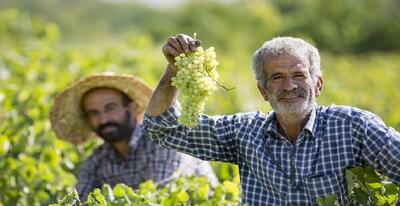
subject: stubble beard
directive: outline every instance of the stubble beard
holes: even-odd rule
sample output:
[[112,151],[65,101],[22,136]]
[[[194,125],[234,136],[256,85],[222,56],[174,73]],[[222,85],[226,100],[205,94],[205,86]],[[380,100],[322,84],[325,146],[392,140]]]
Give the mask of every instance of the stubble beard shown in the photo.
[[[109,143],[113,143],[127,139],[130,139],[133,132],[135,128],[133,120],[131,118],[131,114],[127,111],[126,113],[123,121],[119,123],[115,122],[110,122],[99,126],[95,131],[104,141]],[[116,128],[114,131],[110,132],[102,132],[106,127],[110,127],[111,126]]]

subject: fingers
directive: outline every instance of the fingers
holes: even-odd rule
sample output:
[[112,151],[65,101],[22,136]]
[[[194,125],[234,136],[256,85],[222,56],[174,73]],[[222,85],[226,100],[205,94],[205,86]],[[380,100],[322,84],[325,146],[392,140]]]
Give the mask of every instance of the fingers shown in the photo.
[[190,41],[189,43],[189,47],[191,51],[195,51],[197,47],[200,47],[201,45],[201,41],[199,40],[193,40],[195,41]]
[[201,41],[197,40],[195,40],[191,37],[187,35],[183,34],[177,34],[179,35],[169,37],[166,44],[163,46],[162,50],[164,54],[164,55],[168,60],[170,63],[174,63],[174,58],[182,53],[189,54],[187,53],[193,52],[195,51],[197,47],[201,46]]
[[182,54],[182,51],[177,49],[176,50],[176,45],[172,45],[174,44],[168,42],[162,49],[163,52],[165,56],[174,56],[172,57],[178,56],[181,52]]
[[176,37],[169,37],[168,41],[167,43],[175,50],[180,53],[184,53],[184,50],[181,45],[178,41]]
[[169,44],[178,52],[187,54],[196,50],[196,48],[200,46],[201,44],[201,42],[197,40],[195,40],[191,37],[187,35],[183,34],[178,34],[178,35],[170,37],[169,38],[167,42]]
[[194,40],[190,37],[186,35],[182,34],[177,34],[175,38],[179,44],[185,54],[189,53],[191,51],[189,47],[189,42],[193,41]]

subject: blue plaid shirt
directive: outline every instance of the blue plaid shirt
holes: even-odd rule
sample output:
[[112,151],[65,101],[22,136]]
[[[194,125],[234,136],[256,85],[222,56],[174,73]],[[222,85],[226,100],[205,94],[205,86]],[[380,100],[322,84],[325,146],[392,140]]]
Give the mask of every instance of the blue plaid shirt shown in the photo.
[[348,201],[345,174],[345,170],[350,167],[371,165],[380,172],[388,176],[396,183],[400,183],[400,134],[393,129],[388,127],[374,114],[353,107],[337,106],[332,105],[328,107],[318,106],[313,110],[309,119],[299,136],[295,144],[291,144],[287,139],[280,134],[274,112],[266,115],[260,112],[244,113],[227,116],[200,116],[198,128],[189,129],[178,124],[179,109],[175,106],[160,115],[155,117],[145,116],[144,126],[149,136],[163,146],[176,149],[183,152],[205,160],[214,160],[230,162],[238,165],[240,173],[242,194],[242,202],[251,205],[317,205],[316,198],[318,197],[336,193],[342,206]]
[[142,183],[148,180],[152,180],[156,183],[162,185],[175,178],[181,176],[191,175],[202,176],[206,176],[212,184],[217,184],[218,180],[213,171],[211,166],[208,162],[183,154],[171,149],[167,149],[163,148],[145,136],[143,132],[143,127],[139,126],[134,132],[130,141],[128,160],[122,159],[111,145],[106,143],[97,148],[93,152],[85,161],[81,169],[77,186],[76,187],[81,200],[86,200],[88,194],[96,188],[100,188],[105,183],[110,184],[112,187],[119,183],[123,183],[135,189]]

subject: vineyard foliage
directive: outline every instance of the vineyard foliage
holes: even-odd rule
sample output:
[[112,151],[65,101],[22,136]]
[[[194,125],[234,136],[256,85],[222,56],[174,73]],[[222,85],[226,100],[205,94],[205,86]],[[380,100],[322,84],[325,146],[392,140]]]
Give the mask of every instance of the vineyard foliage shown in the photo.
[[217,206],[222,206],[241,205],[240,200],[239,179],[235,177],[233,181],[225,181],[213,188],[208,181],[206,177],[185,177],[183,178],[179,178],[159,189],[152,181],[145,182],[140,185],[139,190],[135,191],[123,184],[118,184],[113,188],[106,184],[90,193],[86,202],[82,202],[76,192],[76,191],[71,192],[52,206],[78,205],[101,206],[112,205],[110,206],[125,205],[137,205],[146,206],[161,205],[165,206],[184,205]]
[[[229,91],[219,89],[208,99],[206,112],[210,114],[230,113],[253,110],[260,110],[267,112],[271,109],[258,92],[250,66],[252,52],[265,40],[273,36],[286,34],[304,37],[322,47],[322,67],[324,75],[324,90],[318,101],[322,104],[343,104],[356,106],[376,113],[389,125],[400,131],[400,110],[397,105],[400,100],[400,71],[399,36],[392,33],[400,30],[398,12],[368,13],[373,30],[360,23],[364,14],[360,9],[355,12],[356,16],[344,23],[342,10],[331,10],[325,15],[318,9],[319,1],[298,1],[303,3],[290,4],[289,0],[268,4],[255,1],[258,5],[243,3],[224,5],[194,3],[177,8],[171,19],[175,24],[163,21],[165,11],[154,11],[147,8],[137,14],[145,16],[147,12],[152,14],[152,18],[134,18],[134,27],[123,15],[130,16],[129,10],[114,14],[124,20],[126,24],[132,26],[132,30],[124,31],[114,18],[105,28],[123,31],[124,35],[102,41],[108,32],[94,30],[103,35],[86,42],[78,39],[85,36],[85,21],[74,20],[80,27],[72,33],[75,24],[60,20],[59,16],[52,12],[62,7],[48,1],[37,1],[38,7],[26,1],[18,1],[22,9],[0,9],[0,171],[0,205],[38,205],[83,203],[74,196],[74,187],[81,163],[100,142],[92,141],[80,146],[74,146],[56,138],[50,127],[48,113],[54,97],[72,82],[87,75],[102,72],[128,73],[140,76],[154,88],[166,65],[161,52],[161,45],[169,35],[180,32],[191,34],[197,32],[205,47],[214,46],[220,63],[218,69],[220,83],[236,89]],[[235,166],[223,163],[212,163],[221,183],[214,188],[203,178],[178,179],[159,189],[149,181],[135,191],[121,184],[112,188],[106,185],[92,194],[87,203],[91,205],[118,205],[138,201],[142,204],[183,205],[236,205],[240,200],[238,171]],[[398,186],[392,185],[383,178],[374,182],[360,183],[371,180],[371,171],[357,171],[347,177],[356,183],[348,189],[354,192],[354,201],[364,202],[366,196],[389,205],[398,195]],[[370,4],[380,9],[399,10],[397,1],[379,1],[368,0]],[[358,25],[354,28],[348,28],[335,34],[337,26],[332,16],[338,19],[339,26]],[[323,20],[324,24],[319,29],[306,19]],[[335,201],[334,196],[319,200],[322,206]],[[310,12],[303,21],[298,19],[302,8]],[[97,11],[108,17],[104,1]],[[86,21],[93,20],[89,13],[78,13],[72,19],[83,14]],[[41,11],[44,2],[49,4],[49,11]],[[380,32],[384,31],[382,45],[378,44]],[[82,3],[81,9],[88,9],[90,3]],[[322,15],[320,19],[311,16],[312,12]],[[314,2],[314,6],[306,7],[307,2]],[[62,12],[73,12],[68,6]],[[107,9],[114,10],[118,7],[114,5]],[[361,54],[346,53],[368,51]],[[396,22],[390,25],[389,17]],[[376,27],[383,21],[383,28]],[[368,40],[373,44],[370,48],[367,44]],[[239,23],[232,29],[233,22]],[[354,38],[358,34],[364,38]],[[339,42],[344,38],[349,42]],[[155,22],[164,22],[164,26]],[[203,12],[199,7],[210,12]]]

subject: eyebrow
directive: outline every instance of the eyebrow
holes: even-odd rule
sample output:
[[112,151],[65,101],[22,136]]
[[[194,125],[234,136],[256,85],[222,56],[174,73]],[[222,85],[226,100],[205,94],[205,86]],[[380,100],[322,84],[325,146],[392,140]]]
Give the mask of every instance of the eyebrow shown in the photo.
[[104,106],[105,108],[111,106],[115,106],[119,105],[115,102],[112,102],[108,103]]
[[[303,67],[297,67],[301,69],[301,70],[293,72],[295,74],[304,74],[308,72],[303,69],[305,68],[303,64],[300,65]],[[272,74],[270,74],[272,75],[266,78],[270,79],[279,75],[285,75],[285,73],[280,71],[276,72]],[[298,65],[297,63],[296,66]]]
[[[107,103],[103,108],[107,108],[107,107],[119,105],[115,102],[109,102],[111,103]],[[97,111],[97,109],[90,109],[86,110],[85,108],[84,112],[86,113],[90,112]]]

